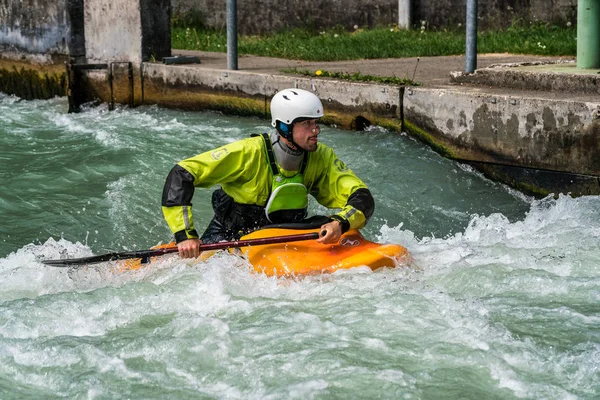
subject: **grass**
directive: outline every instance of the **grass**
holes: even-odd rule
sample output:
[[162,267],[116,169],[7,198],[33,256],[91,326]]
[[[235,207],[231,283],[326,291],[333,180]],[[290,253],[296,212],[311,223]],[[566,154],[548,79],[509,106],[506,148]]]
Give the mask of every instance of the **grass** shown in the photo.
[[288,73],[310,76],[328,77],[342,80],[360,82],[375,82],[387,84],[420,86],[421,84],[408,78],[390,77],[386,77],[362,74],[358,72],[352,74],[341,72],[332,72],[324,70],[311,71],[307,70],[303,70],[295,68],[289,69],[282,69],[281,72]]
[[[456,55],[465,53],[465,30],[449,30],[431,31],[423,28],[419,30],[400,30],[396,27],[389,27],[366,30],[358,29],[350,33],[338,28],[322,32],[313,32],[309,30],[295,30],[288,32],[258,36],[242,36],[238,38],[238,54],[264,56],[310,61],[336,61],[345,60]],[[576,28],[551,26],[546,24],[526,25],[515,23],[506,30],[482,31],[478,33],[478,53],[507,53],[558,56],[575,56],[577,51],[576,46]],[[172,47],[178,49],[225,52],[227,39],[225,30],[217,31],[191,26],[182,26],[175,24],[172,29]]]

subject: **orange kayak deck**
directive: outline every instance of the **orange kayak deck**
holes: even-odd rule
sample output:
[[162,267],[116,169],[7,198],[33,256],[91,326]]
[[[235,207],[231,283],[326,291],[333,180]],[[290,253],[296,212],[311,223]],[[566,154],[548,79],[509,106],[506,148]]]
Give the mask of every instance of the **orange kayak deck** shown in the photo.
[[[246,257],[256,271],[271,276],[284,276],[314,274],[352,268],[365,265],[373,270],[383,267],[395,267],[410,257],[407,249],[402,246],[394,244],[380,244],[369,241],[357,230],[351,230],[342,235],[339,243],[326,245],[311,240],[289,243],[241,247],[240,250]],[[318,232],[318,229],[306,230],[269,228],[252,232],[241,239],[251,239],[305,233]]]
[[[395,267],[404,263],[409,263],[410,255],[405,247],[394,244],[378,244],[365,239],[358,230],[351,230],[342,235],[339,243],[326,245],[310,240],[287,243],[248,246],[228,250],[233,253],[242,253],[253,267],[256,272],[263,273],[268,276],[288,276],[329,273],[342,269],[347,269],[362,266],[366,266],[374,270],[384,267]],[[242,240],[253,239],[318,232],[319,229],[300,230],[296,229],[266,228],[251,233],[242,237]],[[114,272],[119,273],[136,270],[144,266],[139,259],[129,259],[119,263]],[[201,254],[200,259],[205,260],[213,255],[216,251],[206,251]],[[153,247],[154,248],[175,247],[174,242]],[[158,258],[152,257],[149,262],[153,262]]]

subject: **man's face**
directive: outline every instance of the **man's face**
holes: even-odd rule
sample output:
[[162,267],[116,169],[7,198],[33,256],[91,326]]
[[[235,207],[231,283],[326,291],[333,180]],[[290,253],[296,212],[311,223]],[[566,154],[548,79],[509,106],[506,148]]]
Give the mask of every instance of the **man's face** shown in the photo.
[[318,141],[318,136],[320,132],[320,128],[318,124],[316,119],[311,119],[294,124],[293,129],[293,138],[295,143],[301,148],[306,151],[312,152],[316,150]]

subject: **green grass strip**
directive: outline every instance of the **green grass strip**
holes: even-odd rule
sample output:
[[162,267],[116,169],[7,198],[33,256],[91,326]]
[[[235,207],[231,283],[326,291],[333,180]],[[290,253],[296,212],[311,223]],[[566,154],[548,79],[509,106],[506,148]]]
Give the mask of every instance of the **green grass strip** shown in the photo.
[[[463,30],[431,31],[425,29],[415,30],[402,30],[392,27],[348,32],[338,29],[321,32],[297,29],[287,32],[258,36],[242,36],[238,38],[238,54],[264,56],[310,61],[333,61],[365,59],[417,57],[465,54],[465,34]],[[478,35],[478,53],[504,53],[558,56],[575,56],[577,51],[576,41],[577,33],[575,27],[559,27],[542,24],[523,26],[516,24],[505,30],[481,31]],[[226,32],[193,27],[172,26],[172,47],[178,49],[225,52],[227,40]]]

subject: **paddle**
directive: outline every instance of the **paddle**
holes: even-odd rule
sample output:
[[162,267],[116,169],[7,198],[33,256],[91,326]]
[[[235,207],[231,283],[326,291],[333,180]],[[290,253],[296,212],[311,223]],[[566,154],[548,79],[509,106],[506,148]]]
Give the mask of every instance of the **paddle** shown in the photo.
[[[89,264],[126,259],[141,258],[143,263],[147,263],[150,257],[160,256],[166,254],[179,252],[177,247],[169,247],[159,249],[122,252],[119,253],[115,252],[102,255],[71,259],[45,260],[40,260],[43,264],[56,267],[65,267],[73,265]],[[216,250],[223,249],[246,246],[271,244],[291,242],[315,239],[319,239],[319,234],[315,232],[309,233],[293,235],[287,235],[272,237],[242,240],[205,244],[200,245],[200,251]]]

